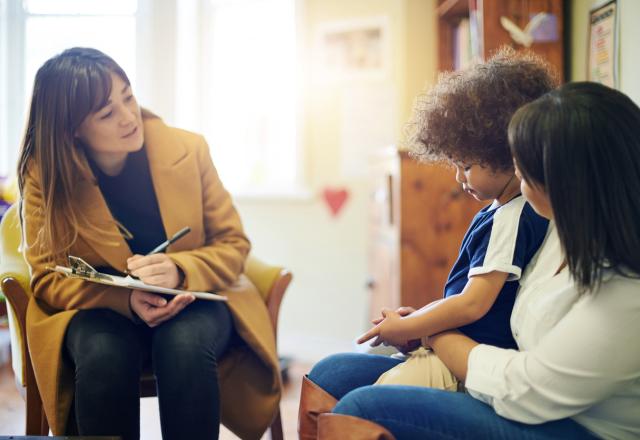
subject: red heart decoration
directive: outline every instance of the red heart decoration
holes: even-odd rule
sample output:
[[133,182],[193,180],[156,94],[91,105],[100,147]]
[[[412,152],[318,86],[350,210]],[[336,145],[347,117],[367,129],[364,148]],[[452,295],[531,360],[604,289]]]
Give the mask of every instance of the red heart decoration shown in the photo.
[[327,188],[323,190],[323,197],[330,210],[332,216],[335,217],[337,216],[348,198],[349,194],[346,189],[335,189]]

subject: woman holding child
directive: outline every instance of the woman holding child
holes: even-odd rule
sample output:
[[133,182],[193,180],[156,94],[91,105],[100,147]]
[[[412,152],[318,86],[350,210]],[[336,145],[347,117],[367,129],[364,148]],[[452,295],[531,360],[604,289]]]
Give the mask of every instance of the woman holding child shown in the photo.
[[[640,430],[640,346],[637,340],[640,328],[640,109],[626,95],[595,83],[569,84],[533,100],[515,113],[508,128],[509,140],[522,192],[537,213],[553,221],[544,242],[524,274],[511,319],[511,329],[519,351],[482,344],[456,330],[426,335],[426,341],[446,367],[465,384],[468,395],[423,387],[393,386],[370,386],[378,376],[398,364],[378,355],[335,355],[316,364],[305,384],[301,398],[300,431],[309,437],[345,438],[345,430],[356,433],[352,438],[407,439],[529,438],[538,439],[639,438]],[[372,332],[381,341],[405,349],[412,336],[402,339],[403,328],[391,326],[391,330]],[[411,319],[411,310],[402,309],[398,312],[385,312],[386,318],[396,322]],[[496,70],[491,61],[471,69]]]

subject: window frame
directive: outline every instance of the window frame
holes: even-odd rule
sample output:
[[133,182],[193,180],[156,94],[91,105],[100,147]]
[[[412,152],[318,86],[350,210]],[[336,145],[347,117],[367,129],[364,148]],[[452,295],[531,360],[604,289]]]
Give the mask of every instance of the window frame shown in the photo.
[[[207,46],[202,39],[207,37],[207,23],[213,7],[211,0],[173,0],[167,1],[139,0],[136,15],[136,82],[135,92],[141,105],[160,115],[168,124],[202,133],[206,116],[203,112],[204,102],[197,99],[206,84],[203,71],[204,66],[203,57]],[[21,0],[0,0],[0,175],[14,175],[28,111],[24,97],[30,84],[26,84],[25,76],[26,66],[25,46],[26,42],[26,24],[28,17],[36,14],[29,14],[24,8]],[[296,158],[295,178],[289,191],[263,191],[259,189],[232,193],[234,197],[246,199],[309,199],[311,195],[307,185],[304,152],[303,100],[298,86],[295,118],[296,136],[294,143]],[[294,1],[296,35],[301,42],[300,25],[303,16],[303,0]],[[301,44],[296,45],[297,76],[299,84],[303,85],[302,56]],[[191,26],[188,34],[180,25],[180,20],[185,14],[198,17],[195,25]],[[198,66],[190,77],[185,81],[185,69],[180,68],[187,63]],[[186,61],[187,52],[183,49],[190,44],[197,47],[189,52],[195,61]],[[190,102],[185,96],[196,97],[195,106],[192,98]],[[153,50],[159,47],[163,50]]]

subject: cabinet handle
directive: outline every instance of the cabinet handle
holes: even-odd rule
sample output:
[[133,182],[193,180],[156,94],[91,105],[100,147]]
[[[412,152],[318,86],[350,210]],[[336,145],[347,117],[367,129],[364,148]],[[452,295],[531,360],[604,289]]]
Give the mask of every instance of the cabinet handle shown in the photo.
[[373,277],[369,277],[367,280],[365,285],[367,289],[372,290],[376,287],[376,283],[374,278]]
[[393,185],[393,177],[392,173],[387,175],[388,193],[388,211],[389,225],[394,225],[394,208]]

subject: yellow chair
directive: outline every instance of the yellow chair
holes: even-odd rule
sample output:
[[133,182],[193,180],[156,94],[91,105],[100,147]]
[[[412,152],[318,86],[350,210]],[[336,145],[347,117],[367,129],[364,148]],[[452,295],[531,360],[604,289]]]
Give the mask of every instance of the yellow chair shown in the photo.
[[[32,367],[26,335],[26,313],[28,301],[31,294],[29,269],[19,249],[21,233],[17,204],[14,204],[5,214],[0,225],[0,283],[2,292],[8,300],[8,310],[11,339],[12,363],[17,385],[26,403],[26,435],[48,435],[49,429]],[[292,278],[292,273],[281,267],[270,265],[250,255],[246,265],[245,274],[254,284],[262,295],[266,303],[276,337],[279,310],[283,296]],[[155,379],[152,373],[146,373],[141,377],[140,388],[141,397],[150,397],[156,395]],[[270,432],[272,440],[282,440],[283,434],[280,411],[279,410],[270,427]]]

